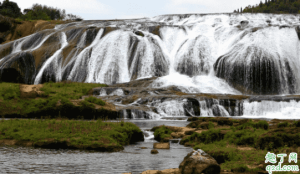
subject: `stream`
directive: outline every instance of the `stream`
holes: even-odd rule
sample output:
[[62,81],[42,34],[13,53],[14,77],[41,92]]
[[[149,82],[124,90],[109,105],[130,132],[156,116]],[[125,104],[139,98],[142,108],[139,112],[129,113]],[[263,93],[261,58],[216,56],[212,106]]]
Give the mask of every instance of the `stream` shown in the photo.
[[[161,170],[171,168],[177,168],[182,161],[186,154],[192,151],[192,148],[183,146],[176,143],[171,143],[169,150],[158,149],[159,153],[154,155],[150,153],[153,147],[154,139],[153,132],[147,131],[148,130],[155,126],[161,125],[176,126],[181,127],[185,126],[189,123],[185,121],[139,120],[126,120],[134,123],[150,136],[145,137],[145,141],[136,143],[136,144],[125,146],[123,151],[110,153],[81,151],[77,150],[57,150],[36,148],[20,147],[16,147],[0,146],[0,169],[1,173],[90,173],[113,174],[119,174],[128,172],[132,172],[132,174],[138,174],[147,170]],[[148,149],[142,149],[139,147],[145,147]]]

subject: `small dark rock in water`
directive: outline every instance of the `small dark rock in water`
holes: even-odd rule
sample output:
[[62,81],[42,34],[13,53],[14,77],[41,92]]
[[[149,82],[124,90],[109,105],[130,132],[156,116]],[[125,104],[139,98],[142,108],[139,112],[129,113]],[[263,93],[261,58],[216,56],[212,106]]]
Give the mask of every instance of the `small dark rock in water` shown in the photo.
[[143,32],[139,31],[134,31],[134,34],[144,37],[144,36]]
[[151,150],[151,154],[155,154],[159,153],[156,149],[152,149],[154,150]]
[[299,41],[300,39],[300,26],[298,26],[295,28]]
[[147,147],[139,147],[142,149],[147,149]]
[[245,20],[240,22],[241,27],[244,27],[248,25],[249,23],[250,22]]

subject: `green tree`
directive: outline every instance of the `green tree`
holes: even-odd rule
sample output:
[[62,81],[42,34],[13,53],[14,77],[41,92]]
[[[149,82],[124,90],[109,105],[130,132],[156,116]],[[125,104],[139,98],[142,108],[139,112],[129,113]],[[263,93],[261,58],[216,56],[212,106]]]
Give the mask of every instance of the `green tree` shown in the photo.
[[9,1],[10,0],[4,0],[0,7],[0,14],[6,16],[13,17],[11,18],[16,18],[20,16],[22,15],[20,14],[22,14],[20,9],[18,5],[17,4],[17,3]]

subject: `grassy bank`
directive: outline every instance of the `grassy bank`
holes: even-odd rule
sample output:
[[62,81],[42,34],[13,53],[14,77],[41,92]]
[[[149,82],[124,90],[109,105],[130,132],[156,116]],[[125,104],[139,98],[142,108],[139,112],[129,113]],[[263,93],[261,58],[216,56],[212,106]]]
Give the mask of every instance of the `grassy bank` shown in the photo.
[[40,90],[44,92],[39,96],[35,98],[21,98],[20,93],[19,84],[15,83],[0,83],[0,112],[1,116],[9,118],[41,118],[41,116],[49,116],[53,118],[60,116],[72,119],[73,118],[77,118],[82,116],[87,119],[91,119],[104,118],[109,117],[110,119],[117,117],[117,113],[110,110],[108,106],[105,102],[101,100],[91,96],[81,101],[81,96],[90,94],[92,88],[99,87],[103,87],[108,85],[103,84],[81,83],[64,81],[55,83],[51,82],[48,83],[44,83],[42,88]]
[[[266,165],[277,165],[281,158],[277,158],[277,162],[274,164],[270,163],[265,163],[265,157],[268,152],[275,153],[275,154],[286,153],[287,157],[284,158],[284,163],[280,166],[287,165],[300,165],[299,156],[297,163],[288,163],[289,154],[292,152],[300,153],[300,121],[291,121],[273,120],[269,122],[260,120],[244,119],[232,119],[219,117],[201,117],[197,118],[195,117],[188,120],[192,122],[187,125],[188,128],[193,128],[193,131],[187,131],[180,142],[180,144],[203,150],[212,156],[220,165],[222,170],[232,171],[236,173],[251,172],[256,173],[259,171],[265,171]],[[174,132],[174,128],[166,126],[161,126],[153,129],[154,131],[155,139],[163,142],[166,139],[172,138],[172,132]],[[276,173],[290,173],[288,172],[273,172]]]
[[8,144],[12,140],[15,142],[11,145],[23,145],[46,148],[53,148],[57,149],[61,148],[76,149],[81,149],[113,152],[123,150],[123,146],[139,141],[143,141],[144,139],[142,131],[135,125],[133,123],[121,121],[119,122],[109,122],[100,120],[94,121],[83,121],[67,120],[45,119],[38,120],[24,119],[13,119],[9,120],[0,120],[0,144]]

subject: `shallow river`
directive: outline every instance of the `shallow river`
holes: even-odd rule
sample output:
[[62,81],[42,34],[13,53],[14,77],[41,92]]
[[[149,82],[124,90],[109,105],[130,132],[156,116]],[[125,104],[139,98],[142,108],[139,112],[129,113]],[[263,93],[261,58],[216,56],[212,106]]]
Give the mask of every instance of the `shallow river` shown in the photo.
[[[157,150],[160,152],[154,155],[150,153],[154,142],[157,142],[153,139],[153,135],[149,131],[150,135],[144,140],[146,141],[131,145],[125,146],[125,149],[121,152],[109,153],[91,152],[75,150],[55,150],[34,148],[16,147],[18,148],[0,146],[0,173],[91,173],[112,174],[116,174],[128,172],[135,174],[141,173],[143,171],[152,169],[153,170],[161,170],[171,168],[177,168],[185,156],[192,151],[192,148],[185,147],[176,143],[171,143],[169,150]],[[155,120],[151,121],[139,120],[129,120],[144,130],[148,130],[155,126],[164,124],[170,126],[178,126],[180,127],[185,126],[189,123],[185,121],[167,121]],[[147,149],[142,149],[139,147],[147,147]]]

